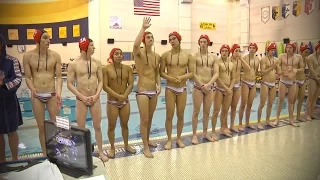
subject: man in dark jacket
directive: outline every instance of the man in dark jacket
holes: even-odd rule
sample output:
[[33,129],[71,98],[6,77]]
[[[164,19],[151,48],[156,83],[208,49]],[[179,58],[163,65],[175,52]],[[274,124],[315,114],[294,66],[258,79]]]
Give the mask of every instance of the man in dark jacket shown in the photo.
[[21,67],[20,63],[18,59],[6,54],[6,44],[5,39],[0,33],[0,164],[5,162],[5,144],[4,135],[7,134],[12,155],[12,160],[18,160],[18,151],[19,137],[17,131],[18,127],[23,124],[21,111],[20,107],[16,93],[21,84],[22,80]]

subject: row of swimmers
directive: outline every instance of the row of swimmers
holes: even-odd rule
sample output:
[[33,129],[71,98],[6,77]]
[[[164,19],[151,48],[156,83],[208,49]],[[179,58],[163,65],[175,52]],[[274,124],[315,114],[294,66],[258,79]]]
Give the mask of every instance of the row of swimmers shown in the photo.
[[[220,57],[208,52],[208,47],[210,40],[207,35],[201,35],[198,40],[200,51],[193,55],[181,49],[182,36],[175,31],[167,35],[172,49],[160,55],[151,50],[154,43],[154,35],[146,30],[151,26],[149,18],[144,18],[141,29],[134,42],[133,52],[138,78],[136,98],[140,116],[140,132],[144,148],[143,152],[146,157],[150,158],[154,157],[149,148],[158,144],[150,140],[150,131],[154,112],[157,104],[158,96],[161,92],[161,77],[167,81],[165,91],[166,113],[165,127],[167,134],[167,141],[164,148],[168,150],[172,148],[172,121],[175,111],[177,118],[177,137],[175,143],[181,148],[185,147],[181,135],[184,124],[184,113],[186,105],[187,93],[186,83],[188,79],[194,81],[193,95],[193,108],[192,125],[193,129],[192,144],[198,144],[197,127],[200,108],[203,104],[203,138],[212,142],[220,140],[216,134],[216,124],[219,111],[221,124],[220,134],[225,136],[232,137],[232,132],[241,132],[246,128],[257,129],[249,121],[253,101],[256,94],[256,75],[259,68],[263,77],[260,90],[260,104],[258,108],[258,121],[257,128],[264,129],[264,125],[274,127],[278,125],[283,102],[288,92],[288,98],[289,124],[295,127],[299,127],[293,116],[295,102],[298,98],[297,115],[297,120],[304,121],[319,118],[314,115],[314,110],[317,98],[320,94],[320,68],[319,64],[320,42],[315,47],[315,52],[309,55],[309,48],[306,44],[300,47],[300,54],[295,54],[296,47],[294,43],[287,43],[286,48],[286,53],[280,54],[278,58],[274,57],[276,46],[272,42],[267,48],[267,55],[260,59],[255,55],[258,49],[256,43],[251,43],[248,47],[249,54],[241,56],[240,51],[240,46],[236,44],[229,46],[225,44],[220,47]],[[128,122],[130,114],[130,103],[128,103],[128,95],[133,91],[133,76],[132,67],[120,63],[123,59],[121,48],[113,48],[110,53],[111,63],[103,67],[100,61],[91,57],[95,49],[93,41],[89,38],[84,37],[79,40],[80,56],[68,65],[67,88],[77,97],[76,104],[76,119],[79,127],[85,127],[87,111],[89,110],[91,115],[100,158],[104,161],[115,156],[115,131],[116,122],[119,116],[125,150],[132,153],[137,151],[128,144]],[[24,54],[23,61],[27,86],[31,90],[33,111],[39,128],[39,137],[44,156],[46,152],[44,142],[44,117],[45,105],[49,112],[50,118],[54,120],[62,105],[61,92],[62,86],[61,59],[58,53],[49,49],[50,38],[47,32],[37,29],[34,34],[36,45],[35,49]],[[108,136],[111,147],[106,153],[102,148],[100,93],[103,89],[107,94],[107,100]],[[276,96],[276,76],[280,77],[278,92],[279,97],[276,121],[270,122],[270,116],[273,102]],[[308,91],[306,119],[301,118],[301,109],[307,83]],[[266,123],[262,124],[261,119],[262,109],[267,101]],[[241,96],[238,127],[234,124],[236,113],[236,109]],[[212,126],[212,133],[208,133],[209,115],[213,103]],[[231,107],[231,123],[228,127],[227,116]],[[307,76],[304,71],[307,64],[309,69],[309,79],[306,83]],[[244,72],[240,81],[240,71]],[[245,122],[241,121],[246,113]],[[144,44],[144,48],[140,48],[141,42]]]

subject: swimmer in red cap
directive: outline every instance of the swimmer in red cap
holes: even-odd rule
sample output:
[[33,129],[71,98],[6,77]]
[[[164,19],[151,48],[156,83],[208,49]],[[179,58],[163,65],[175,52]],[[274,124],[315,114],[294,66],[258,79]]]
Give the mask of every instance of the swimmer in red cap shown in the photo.
[[164,148],[168,150],[172,148],[172,121],[174,114],[176,105],[177,111],[176,113],[177,117],[177,138],[176,143],[180,148],[184,148],[185,146],[181,139],[181,134],[183,129],[184,123],[184,112],[186,104],[187,90],[186,83],[188,79],[192,79],[195,66],[195,62],[192,57],[192,55],[186,52],[181,49],[181,41],[182,39],[180,34],[176,32],[169,33],[169,42],[173,48],[169,51],[163,53],[161,57],[160,74],[167,81],[166,84],[165,96],[166,102],[166,121],[165,125],[167,133],[168,140]]
[[309,55],[307,59],[307,63],[309,71],[308,90],[307,105],[306,118],[309,122],[313,119],[319,119],[319,117],[315,116],[314,113],[315,106],[318,98],[320,94],[320,43],[319,41],[315,47],[315,52]]
[[[294,100],[294,105],[297,99],[298,103],[297,104],[297,114],[296,119],[301,122],[305,122],[306,120],[302,118],[301,117],[301,110],[302,106],[305,96],[306,87],[307,85],[306,80],[306,76],[305,71],[301,71],[296,73],[296,85],[297,83],[296,92],[296,97]],[[306,60],[309,54],[309,46],[306,44],[304,44],[300,46],[300,54],[302,57],[304,66],[303,69],[305,69],[307,64]]]
[[[154,38],[152,33],[145,31],[151,26],[150,21],[152,20],[148,17],[143,19],[143,23],[140,31],[134,43],[133,52],[136,70],[137,70],[138,78],[136,97],[139,110],[140,118],[140,132],[142,139],[144,147],[143,151],[145,156],[149,158],[153,158],[154,157],[149,148],[149,146],[153,147],[157,147],[157,143],[150,141],[149,136],[151,128],[153,116],[157,104],[158,96],[161,91],[160,77],[159,70],[160,56],[151,49],[154,44]],[[141,42],[144,44],[144,48],[140,48]]]
[[296,76],[297,72],[304,72],[304,67],[303,60],[301,56],[301,55],[293,53],[296,51],[296,47],[294,43],[288,43],[285,48],[286,52],[287,53],[280,54],[278,58],[281,70],[280,78],[279,83],[278,94],[279,98],[277,110],[277,117],[275,122],[274,120],[274,125],[278,125],[279,124],[279,120],[280,114],[282,110],[282,105],[284,101],[287,92],[288,90],[288,104],[289,120],[289,124],[295,127],[300,127],[294,121],[293,113],[294,107],[294,102],[296,90]]
[[128,128],[128,124],[130,113],[130,104],[128,99],[128,95],[132,92],[134,80],[133,79],[133,72],[131,67],[127,65],[121,63],[123,59],[122,49],[117,48],[113,48],[110,53],[109,59],[111,59],[113,63],[107,65],[103,67],[103,89],[107,94],[107,106],[108,128],[108,136],[111,147],[110,151],[108,151],[108,158],[115,158],[115,145],[114,147],[115,139],[115,130],[118,118],[120,118],[121,127],[125,148],[125,150],[131,153],[135,153],[137,151],[128,145],[128,139],[129,133]]
[[234,86],[232,90],[233,90],[231,105],[231,109],[230,118],[231,119],[230,123],[230,127],[229,129],[234,132],[239,132],[239,129],[234,126],[235,119],[237,110],[238,103],[241,95],[241,82],[240,84],[241,78],[241,69],[244,71],[250,71],[250,66],[245,62],[241,56],[240,51],[240,45],[236,44],[234,44],[231,48],[231,54],[232,52],[231,61],[235,67],[235,82]]
[[276,127],[270,121],[270,117],[273,103],[276,96],[277,89],[276,84],[276,74],[280,74],[280,69],[279,64],[277,59],[274,55],[276,50],[276,45],[275,43],[271,43],[267,48],[267,55],[261,59],[260,63],[260,67],[261,75],[263,78],[261,82],[260,93],[260,102],[257,115],[258,115],[258,129],[264,129],[264,125],[263,127],[261,123],[261,118],[262,110],[265,105],[266,100],[268,99],[267,103],[266,116],[266,125],[273,127]]
[[199,115],[201,104],[203,104],[203,137],[209,141],[213,142],[214,141],[211,136],[207,133],[210,110],[213,100],[214,84],[219,76],[219,67],[217,63],[218,57],[214,54],[208,52],[208,47],[210,43],[210,38],[206,35],[201,35],[198,40],[198,44],[200,47],[200,51],[195,54],[193,58],[195,59],[196,63],[194,78],[195,83],[193,89],[193,106],[192,125],[193,131],[192,144],[198,144],[199,142],[197,136],[198,115]]
[[61,63],[61,59],[60,55],[56,52],[49,49],[50,41],[50,37],[48,33],[44,30],[36,29],[33,36],[36,43],[36,48],[24,54],[23,59],[24,72],[26,77],[26,81],[27,85],[31,92],[31,96],[33,112],[39,129],[39,137],[42,150],[44,156],[46,156],[45,141],[44,132],[45,110],[45,106],[49,113],[50,119],[54,121],[59,112],[61,105],[62,76]]
[[259,66],[259,58],[255,55],[258,49],[257,44],[255,43],[251,43],[248,47],[249,54],[244,56],[243,59],[250,67],[250,71],[244,71],[242,76],[241,85],[241,101],[239,111],[239,131],[244,131],[244,129],[242,126],[242,121],[244,112],[246,112],[246,116],[245,127],[248,128],[255,129],[255,127],[251,125],[249,121],[250,121],[251,108],[253,103],[253,101],[256,95],[256,77]]
[[229,57],[230,53],[230,47],[226,44],[225,44],[221,46],[220,51],[221,56],[217,63],[218,63],[219,67],[219,77],[216,82],[216,89],[214,102],[214,106],[212,118],[212,138],[217,141],[219,139],[218,138],[215,131],[217,120],[218,115],[221,109],[220,119],[221,125],[220,131],[220,134],[228,137],[232,137],[232,135],[228,127],[227,121],[228,111],[230,107],[232,99],[233,89],[235,82],[235,67],[233,63],[231,61]]
[[103,85],[102,65],[100,61],[92,58],[95,48],[92,40],[86,37],[82,37],[79,41],[79,46],[81,55],[76,59],[68,64],[67,88],[76,96],[76,115],[77,125],[81,128],[85,128],[88,109],[89,109],[92,119],[93,126],[95,131],[95,136],[98,148],[98,152],[100,157],[102,161],[107,161],[108,159],[107,155],[104,154],[102,147],[101,117],[101,110],[100,95]]

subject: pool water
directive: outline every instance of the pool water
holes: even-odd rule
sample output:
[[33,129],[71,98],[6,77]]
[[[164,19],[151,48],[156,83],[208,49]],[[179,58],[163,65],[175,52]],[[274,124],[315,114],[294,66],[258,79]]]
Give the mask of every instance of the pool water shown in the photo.
[[[19,129],[18,132],[20,138],[19,151],[19,155],[26,155],[41,152],[41,149],[38,137],[38,131],[36,122],[32,111],[32,107],[30,99],[30,92],[26,85],[25,80],[23,80],[22,84],[17,93],[19,100],[22,112],[24,123]],[[156,110],[154,114],[151,131],[151,137],[166,136],[165,125],[165,95],[164,97],[165,89],[165,80],[162,80],[162,90],[158,100]],[[128,125],[129,129],[129,140],[134,140],[141,139],[139,128],[140,119],[135,94],[137,79],[137,77],[135,77],[133,92],[129,96],[131,108],[131,113]],[[75,96],[67,88],[66,83],[66,79],[64,79],[62,92],[63,102],[63,106],[60,112],[60,116],[67,117],[72,124],[76,125],[76,113],[75,108],[76,100]],[[188,87],[187,104],[185,110],[185,115],[183,132],[192,132],[192,113],[193,109],[192,98],[192,83],[188,82]],[[102,128],[102,134],[104,143],[109,143],[107,133],[108,126],[106,110],[107,99],[107,95],[103,90],[100,97],[102,109],[102,120],[101,124]],[[259,92],[258,90],[252,106],[250,121],[253,121],[257,120],[257,109],[259,105]],[[86,125],[87,128],[91,130],[92,136],[92,143],[95,143],[94,132],[90,114],[88,110]],[[122,141],[121,129],[118,119],[115,134],[116,142]],[[276,106],[278,102],[278,98],[276,98],[274,102],[271,114],[271,117],[276,116]],[[288,114],[287,107],[287,101],[285,101],[283,105],[281,115]],[[199,121],[198,130],[202,130],[202,107],[199,116]],[[11,156],[9,145],[6,137],[6,156]],[[212,107],[210,112],[209,127],[211,130],[211,119],[213,107]],[[265,106],[262,113],[262,119],[264,119],[266,111],[266,106]],[[174,115],[173,125],[176,125],[177,119]],[[238,113],[236,116],[235,124],[238,124]],[[220,126],[220,120],[218,119],[216,128]],[[46,111],[46,119],[49,119],[49,115]],[[173,134],[176,134],[176,129],[173,129]],[[230,121],[230,116],[228,116],[228,124]],[[240,104],[240,100],[239,99],[238,108]],[[303,105],[303,112],[305,108]]]

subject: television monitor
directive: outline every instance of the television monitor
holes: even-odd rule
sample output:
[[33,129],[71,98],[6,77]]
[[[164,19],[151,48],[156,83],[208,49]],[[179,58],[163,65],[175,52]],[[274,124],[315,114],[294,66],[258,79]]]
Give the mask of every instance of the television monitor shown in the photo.
[[93,165],[92,155],[91,136],[90,130],[86,128],[81,128],[74,126],[70,125],[69,130],[61,128],[56,126],[55,122],[51,121],[45,121],[45,138],[47,153],[47,157],[49,161],[57,165],[61,172],[70,176],[77,178],[81,177],[83,175],[93,175],[93,170],[96,166]]

